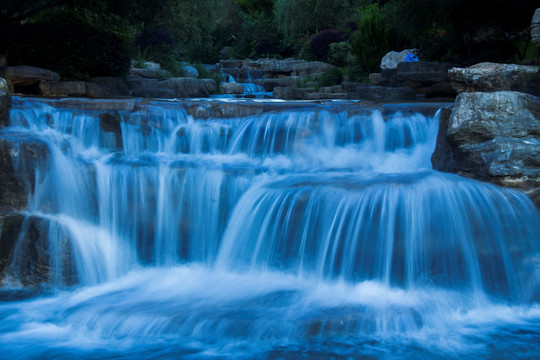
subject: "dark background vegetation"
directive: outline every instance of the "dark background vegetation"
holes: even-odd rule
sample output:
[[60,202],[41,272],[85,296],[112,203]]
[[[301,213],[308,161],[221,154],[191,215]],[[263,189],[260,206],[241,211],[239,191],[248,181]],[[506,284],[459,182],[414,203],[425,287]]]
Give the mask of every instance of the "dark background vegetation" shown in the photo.
[[6,54],[11,65],[24,64],[44,67],[59,72],[64,79],[79,79],[96,76],[125,75],[129,67],[129,59],[157,61],[172,69],[180,60],[195,63],[215,63],[220,59],[273,57],[278,59],[290,57],[331,62],[351,76],[377,71],[382,56],[389,51],[416,47],[422,60],[445,61],[465,65],[482,61],[519,62],[524,59],[538,57],[538,51],[529,41],[529,27],[534,10],[540,6],[539,0],[56,0],[2,0],[0,11],[0,54]]

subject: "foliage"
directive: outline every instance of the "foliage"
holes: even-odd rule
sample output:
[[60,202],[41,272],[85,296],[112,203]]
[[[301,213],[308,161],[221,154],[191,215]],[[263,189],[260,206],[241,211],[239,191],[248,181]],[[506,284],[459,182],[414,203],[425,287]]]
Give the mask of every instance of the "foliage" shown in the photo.
[[387,52],[391,50],[394,44],[392,40],[396,38],[392,33],[388,27],[388,23],[381,13],[378,3],[367,5],[362,7],[359,11],[358,29],[351,35],[350,41],[357,58],[359,65],[363,68],[365,72],[369,72],[378,71],[380,60]]
[[174,42],[172,38],[168,32],[164,30],[160,29],[151,28],[147,28],[140,32],[134,39],[135,45],[143,51],[146,51],[150,48],[157,46],[172,46]]
[[334,28],[343,23],[353,15],[353,9],[362,1],[358,0],[277,0],[274,9],[274,15],[278,30],[282,37],[283,44],[288,47],[293,47],[300,40],[307,37],[311,34],[319,32],[322,29],[329,29]]
[[356,63],[356,58],[353,52],[352,46],[347,42],[338,42],[334,43],[331,43],[329,47],[328,56],[328,62],[336,66],[341,67],[346,66],[350,66]]
[[318,80],[319,87],[324,87],[338,85],[341,83],[343,76],[342,72],[338,69],[334,68],[329,70],[322,74]]
[[270,16],[274,10],[275,0],[234,0],[234,4],[239,7],[240,10],[249,15],[253,15],[257,13],[261,13],[266,16]]
[[343,37],[339,31],[333,29],[331,30],[326,30],[322,31],[313,37],[310,42],[310,46],[311,52],[317,60],[326,61],[328,56],[328,51],[331,43],[338,43],[343,41]]
[[278,50],[276,45],[271,41],[267,39],[261,39],[256,43],[255,48],[255,52],[260,56],[267,55],[266,58],[270,55],[278,53]]
[[197,63],[193,65],[197,70],[199,74],[199,78],[202,79],[213,79],[216,83],[219,90],[219,88],[222,80],[220,74],[211,71],[207,69],[204,65],[200,63]]
[[77,80],[89,77],[106,76],[119,76],[127,73],[130,61],[124,43],[116,36],[84,24],[72,23],[31,23],[23,25],[5,25],[0,30],[3,35],[0,39],[0,53],[4,53],[8,57],[10,64],[31,65],[46,68],[59,73],[64,80],[72,79]]

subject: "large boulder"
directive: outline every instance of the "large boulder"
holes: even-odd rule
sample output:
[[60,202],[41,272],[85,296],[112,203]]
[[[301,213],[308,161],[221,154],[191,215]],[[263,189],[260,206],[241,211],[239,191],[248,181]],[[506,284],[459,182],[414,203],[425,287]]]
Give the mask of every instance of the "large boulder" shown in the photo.
[[440,119],[440,125],[436,148],[432,158],[433,167],[438,170],[457,173],[491,182],[500,185],[522,189],[540,206],[540,98],[525,93],[504,91],[484,93],[479,92],[459,94],[452,110],[447,109],[442,112]]
[[540,48],[540,8],[537,8],[533,16],[531,23],[531,39],[534,44],[538,47]]
[[403,62],[406,58],[408,54],[416,54],[418,50],[414,49],[406,49],[400,52],[391,51],[386,54],[381,60],[380,68],[383,70],[392,69],[396,69],[398,65]]
[[59,81],[60,77],[58,74],[49,70],[31,66],[20,65],[22,66],[13,66],[7,67],[6,78],[10,92],[18,92],[32,94],[39,94],[39,84],[44,81]]
[[530,66],[511,64],[502,64],[485,62],[477,64],[467,68],[453,68],[448,71],[449,78],[452,85],[458,93],[465,92],[473,92],[478,91],[482,92],[505,91],[518,91],[532,94],[536,96],[540,96],[540,83],[539,68],[536,66]]

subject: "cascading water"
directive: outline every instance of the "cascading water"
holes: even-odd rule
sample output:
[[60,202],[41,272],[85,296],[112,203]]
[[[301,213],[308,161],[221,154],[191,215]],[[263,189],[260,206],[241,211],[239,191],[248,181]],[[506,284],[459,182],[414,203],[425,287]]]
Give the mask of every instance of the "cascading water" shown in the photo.
[[[434,148],[439,118],[418,113],[373,110],[338,103],[276,108],[263,114],[233,118],[197,119],[188,114],[179,102],[146,103],[123,115],[116,131],[104,130],[100,111],[72,109],[55,100],[14,99],[10,127],[0,132],[0,137],[46,144],[49,153],[27,182],[29,203],[19,237],[23,240],[34,219],[41,219],[50,254],[49,285],[31,299],[0,302],[0,352],[4,358],[30,359],[207,358],[323,359],[484,358],[530,358],[540,356],[540,218],[532,203],[519,192],[431,170],[430,157]],[[1,292],[20,292],[19,278],[24,274],[24,241],[18,242]],[[22,175],[25,161],[14,154],[13,163]]]

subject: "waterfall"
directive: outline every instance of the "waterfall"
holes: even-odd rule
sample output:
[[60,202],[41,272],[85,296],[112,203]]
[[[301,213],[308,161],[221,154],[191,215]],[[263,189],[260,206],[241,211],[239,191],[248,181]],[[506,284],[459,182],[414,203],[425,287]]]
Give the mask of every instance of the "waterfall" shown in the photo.
[[[29,282],[40,283],[39,297],[0,302],[0,352],[11,358],[246,358],[436,358],[534,357],[540,355],[540,215],[529,199],[520,192],[432,170],[430,161],[438,128],[438,112],[403,111],[408,108],[374,108],[337,102],[296,106],[275,102],[253,115],[200,118],[182,102],[145,102],[117,111],[114,126],[103,124],[111,110],[98,110],[102,100],[88,100],[88,110],[57,100],[14,98],[10,126],[0,131],[0,139],[11,139],[19,149],[30,143],[44,144],[44,153],[34,166],[14,150],[12,162],[27,192],[28,201],[0,296],[20,293]],[[42,267],[28,268],[36,250]]]

